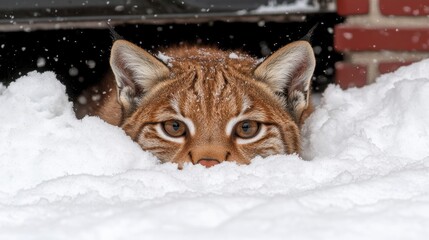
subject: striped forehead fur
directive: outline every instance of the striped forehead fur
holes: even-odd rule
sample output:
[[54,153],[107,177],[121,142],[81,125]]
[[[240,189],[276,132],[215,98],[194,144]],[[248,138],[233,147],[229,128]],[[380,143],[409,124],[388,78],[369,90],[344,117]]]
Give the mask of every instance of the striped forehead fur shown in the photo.
[[[217,109],[212,109],[222,101],[226,103],[229,109],[233,110],[235,109],[234,104],[239,99],[233,99],[233,101],[225,101],[238,94],[230,88],[234,88],[234,82],[230,82],[226,76],[231,75],[242,75],[241,71],[250,72],[250,70],[255,64],[253,59],[249,58],[244,64],[239,66],[244,68],[242,69],[236,69],[233,64],[226,63],[230,61],[238,61],[235,59],[230,59],[227,53],[208,49],[203,50],[196,48],[182,50],[175,54],[173,61],[173,73],[175,68],[180,69],[177,71],[182,71],[184,70],[192,72],[192,79],[183,80],[189,84],[189,89],[193,94],[188,91],[185,98],[180,100],[181,105],[182,103],[187,102],[194,105],[192,110],[200,111],[201,114],[211,114]],[[216,57],[216,61],[212,60],[214,54]],[[188,106],[180,106],[185,109]]]

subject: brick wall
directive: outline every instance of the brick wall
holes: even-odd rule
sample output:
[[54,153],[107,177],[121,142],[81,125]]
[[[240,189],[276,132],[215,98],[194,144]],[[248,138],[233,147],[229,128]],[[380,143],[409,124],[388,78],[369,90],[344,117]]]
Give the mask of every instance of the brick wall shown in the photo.
[[356,86],[359,87],[374,81],[377,76],[381,74],[393,71],[400,67],[425,58],[429,58],[429,0],[337,0],[337,10],[339,14],[346,17],[345,23],[335,26],[334,44],[336,50],[344,53],[344,62],[336,62],[336,81],[340,86],[344,88]]

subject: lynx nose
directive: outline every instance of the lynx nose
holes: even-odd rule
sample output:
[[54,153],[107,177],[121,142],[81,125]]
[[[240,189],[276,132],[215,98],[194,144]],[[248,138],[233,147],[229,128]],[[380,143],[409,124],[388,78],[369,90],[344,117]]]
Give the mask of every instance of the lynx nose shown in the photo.
[[192,160],[193,164],[200,164],[208,168],[218,164],[226,160],[226,159],[229,154],[226,147],[213,145],[208,145],[206,146],[198,146],[191,151],[190,153]]
[[197,162],[197,163],[202,165],[206,167],[207,168],[209,168],[216,165],[220,163],[218,160],[212,159],[202,159]]

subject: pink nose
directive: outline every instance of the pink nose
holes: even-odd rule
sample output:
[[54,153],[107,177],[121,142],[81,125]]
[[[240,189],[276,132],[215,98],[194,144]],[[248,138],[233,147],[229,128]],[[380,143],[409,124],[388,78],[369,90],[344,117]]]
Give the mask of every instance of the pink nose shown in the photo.
[[219,164],[219,161],[214,159],[202,159],[198,161],[198,164],[200,164],[206,167],[207,168],[209,168],[218,164]]

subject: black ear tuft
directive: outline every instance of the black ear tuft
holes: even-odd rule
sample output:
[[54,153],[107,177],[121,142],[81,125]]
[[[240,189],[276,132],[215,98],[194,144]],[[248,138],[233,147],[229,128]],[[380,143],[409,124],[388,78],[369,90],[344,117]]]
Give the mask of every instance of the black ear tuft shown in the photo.
[[118,40],[124,40],[124,38],[116,32],[113,26],[111,26],[109,22],[106,22],[107,25],[110,31],[111,37],[113,41],[114,42]]
[[316,23],[308,32],[305,36],[301,38],[301,40],[309,42],[311,42],[311,39],[313,35],[314,30],[318,27],[319,23]]

